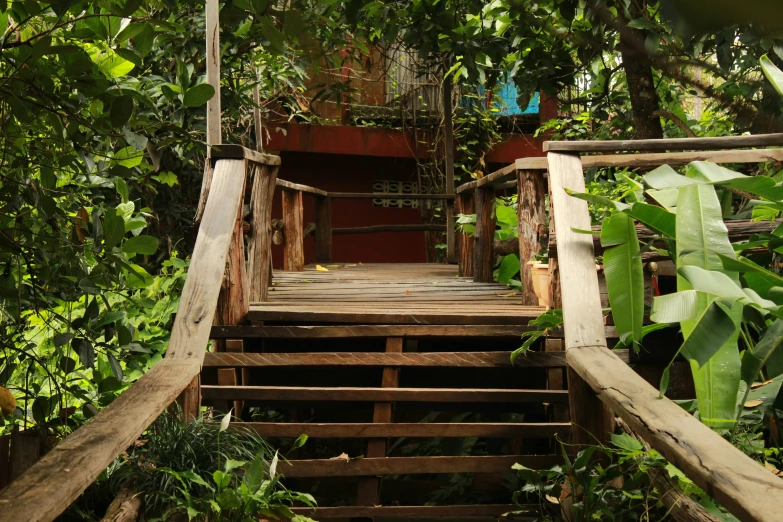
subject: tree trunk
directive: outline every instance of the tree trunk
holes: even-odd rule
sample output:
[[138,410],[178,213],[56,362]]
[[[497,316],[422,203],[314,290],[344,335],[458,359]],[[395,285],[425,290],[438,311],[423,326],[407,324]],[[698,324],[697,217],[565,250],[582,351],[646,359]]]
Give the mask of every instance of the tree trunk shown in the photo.
[[663,131],[659,116],[654,114],[660,107],[652,72],[652,64],[644,48],[645,36],[644,32],[626,27],[621,33],[621,39],[620,50],[627,80],[633,114],[634,125],[636,130],[636,139],[663,139]]

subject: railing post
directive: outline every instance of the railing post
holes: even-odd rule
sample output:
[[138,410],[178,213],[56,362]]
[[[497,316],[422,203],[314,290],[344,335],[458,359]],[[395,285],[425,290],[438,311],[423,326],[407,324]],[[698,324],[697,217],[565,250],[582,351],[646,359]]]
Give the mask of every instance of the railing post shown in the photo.
[[493,251],[495,231],[494,205],[495,199],[495,190],[492,186],[477,188],[474,193],[476,216],[476,230],[474,244],[474,260],[473,264],[474,276],[474,282],[493,282]]
[[271,261],[272,231],[271,226],[271,214],[279,167],[259,164],[253,164],[253,182],[250,201],[252,218],[252,225],[251,234],[248,246],[249,253],[248,260],[248,268],[251,275],[249,293],[251,302],[262,302],[268,300],[268,290],[272,280]]
[[282,193],[282,208],[284,227],[284,270],[289,271],[304,271],[303,229],[304,227],[303,218],[303,194],[301,190],[284,190]]
[[[474,241],[474,237],[463,232],[457,235],[457,247],[459,258],[459,275],[462,277],[473,277],[474,273],[473,263]],[[457,195],[457,212],[460,214],[474,214],[475,210],[473,194],[465,192]]]
[[539,303],[534,288],[532,268],[528,263],[540,248],[540,235],[546,231],[546,217],[545,208],[546,184],[542,171],[521,170],[517,172],[518,198],[518,225],[519,253],[522,289],[522,305],[537,306]]
[[315,197],[315,225],[316,225],[314,242],[315,244],[315,261],[318,263],[330,263],[332,260],[332,221],[331,198],[327,197]]

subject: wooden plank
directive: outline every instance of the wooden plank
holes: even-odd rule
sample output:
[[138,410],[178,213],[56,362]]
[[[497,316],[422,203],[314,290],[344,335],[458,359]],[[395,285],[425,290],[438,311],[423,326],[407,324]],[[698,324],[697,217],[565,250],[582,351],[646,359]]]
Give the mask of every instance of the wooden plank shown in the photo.
[[245,162],[241,160],[221,160],[217,162],[209,200],[207,204],[203,221],[198,234],[187,277],[180,299],[180,303],[166,354],[166,357],[203,359],[217,303],[233,231],[243,192],[243,181],[245,174]]
[[282,208],[284,227],[284,270],[289,271],[304,271],[303,204],[303,195],[302,191],[282,191]]
[[[515,176],[515,172],[518,168],[515,163],[504,167],[479,179],[463,184],[456,189],[456,194],[468,193],[472,192],[478,188],[483,187],[490,186],[512,180]],[[545,166],[546,158],[540,158],[541,161]]]
[[[746,163],[759,163],[775,161],[783,161],[783,149],[754,149],[746,150],[705,151],[629,154],[610,154],[585,156],[581,157],[583,168],[608,167],[653,168],[663,165],[682,165],[697,161],[707,161],[719,164]],[[516,166],[518,170],[548,170],[548,163],[546,157],[516,159]]]
[[528,264],[539,251],[542,245],[542,239],[546,238],[547,228],[546,203],[547,183],[540,172],[525,170],[518,172],[518,238],[521,280],[522,288],[522,303],[526,305],[539,305],[539,300],[534,290],[532,267]]
[[[547,369],[547,389],[556,390],[561,390],[566,389],[565,369],[561,367]],[[563,404],[552,404],[548,409],[550,414],[548,420],[555,422],[567,422],[569,418],[568,406]],[[547,338],[545,342],[545,349],[547,354],[565,356],[564,340],[560,339]],[[625,356],[627,361],[628,355],[626,352]]]
[[554,455],[510,455],[505,456],[422,457],[366,458],[349,460],[339,459],[317,460],[290,460],[280,463],[278,470],[288,478],[309,477],[371,476],[378,475],[456,473],[507,473],[516,462],[533,469],[543,469],[562,463],[562,457]]
[[477,282],[493,282],[493,249],[496,225],[494,215],[495,194],[493,190],[483,187],[477,189],[474,193],[474,202],[476,213],[476,230],[474,238],[474,256],[473,267],[474,273],[473,280]]
[[706,138],[689,138],[630,140],[584,141],[548,141],[543,144],[543,152],[568,152],[575,153],[588,152],[671,151],[726,149],[775,146],[783,146],[783,134],[764,134],[758,135],[729,136]]
[[332,259],[332,201],[331,196],[326,198],[316,198],[315,203],[315,221],[316,227],[314,240],[315,260],[318,263],[330,263]]
[[[426,352],[404,353],[354,352],[306,353],[244,353],[210,352],[205,355],[204,367],[224,368],[261,367],[327,367],[331,366],[350,367],[383,367],[387,366],[402,367],[451,367],[496,368],[511,367],[510,352]],[[562,368],[565,364],[565,353],[529,352],[515,360],[514,366],[522,368]]]
[[224,386],[202,385],[202,395],[205,400],[244,400],[267,401],[331,401],[366,402],[491,402],[567,402],[569,392],[558,390],[477,389],[463,388],[456,389],[430,388],[390,388],[336,387],[332,388],[316,387],[243,386]]
[[535,327],[528,326],[486,325],[455,325],[451,326],[435,325],[402,325],[398,326],[376,325],[321,326],[254,326],[214,326],[211,331],[210,338],[222,338],[231,339],[246,338],[275,338],[279,339],[300,338],[352,338],[356,337],[371,338],[382,338],[393,336],[416,338],[449,337],[471,337],[516,338]]
[[328,192],[329,198],[340,199],[398,199],[421,200],[452,200],[456,198],[455,194],[451,193],[442,194],[436,193],[431,194],[427,193],[420,194],[408,193],[362,193],[340,192]]
[[214,88],[214,96],[207,102],[206,113],[206,137],[208,145],[221,145],[222,139],[220,65],[221,61],[219,8],[219,0],[206,0],[205,5],[206,33],[206,82]]
[[468,437],[503,438],[514,437],[537,438],[551,437],[556,434],[567,437],[571,430],[571,424],[567,422],[553,423],[317,423],[282,423],[248,422],[231,425],[237,429],[249,429],[264,437],[296,438],[305,433],[310,438],[363,438],[386,437],[430,438],[434,437],[455,438]]
[[[454,194],[455,184],[454,159],[454,152],[453,108],[452,91],[453,89],[452,78],[447,77],[442,81],[443,91],[444,137],[445,189],[448,194]],[[457,263],[456,244],[456,228],[455,211],[453,203],[453,199],[446,201],[446,261],[449,263]]]
[[324,322],[340,323],[379,324],[448,325],[452,324],[465,325],[527,325],[529,321],[540,316],[544,309],[540,307],[516,307],[507,306],[504,311],[510,315],[498,315],[494,313],[456,312],[436,308],[415,310],[408,307],[403,309],[369,310],[365,308],[345,309],[337,309],[333,307],[311,307],[305,308],[296,303],[293,308],[280,305],[251,305],[248,317],[252,322],[263,321]]
[[[200,361],[195,359],[180,359],[166,358],[154,366],[135,383],[96,416],[62,441],[18,479],[0,492],[0,522],[39,521],[52,521],[73,502],[99,476],[121,451],[125,450],[143,432],[192,380],[200,372]],[[204,226],[210,222],[205,219]],[[233,218],[233,211],[228,220]]]
[[210,149],[211,158],[216,159],[243,159],[259,165],[278,166],[282,163],[279,156],[266,154],[238,145],[232,144],[217,144]]
[[[560,236],[561,250],[560,256],[567,356],[570,368],[638,434],[669,461],[742,521],[783,521],[783,482],[673,402],[659,399],[658,392],[606,348],[600,311],[597,278],[593,265],[592,241],[584,235],[571,232],[572,227],[579,228],[589,224],[589,215],[586,203],[567,196],[562,187],[578,190],[583,182],[580,161],[572,156],[550,153],[550,180],[555,200],[555,219]],[[576,425],[580,419],[571,419]]]
[[279,168],[251,164],[253,175],[251,197],[252,231],[248,243],[248,270],[251,275],[249,279],[249,293],[251,302],[268,301],[268,290],[272,281],[271,258],[271,217],[276,181]]
[[[474,247],[474,240],[473,236],[461,231],[457,236],[457,246],[459,257],[458,261],[459,269],[458,273],[460,277],[468,277],[472,278],[474,273],[473,265]],[[457,204],[457,213],[466,215],[475,214],[474,200],[472,194],[466,193],[458,195]]]
[[200,416],[201,407],[200,376],[196,375],[182,392],[177,399],[178,404],[183,416],[183,421],[188,424]]
[[421,506],[349,506],[309,508],[293,508],[294,513],[318,519],[353,518],[397,518],[403,520],[409,520],[413,518],[476,517],[481,517],[511,519],[519,517],[529,517],[540,513],[540,506],[521,506],[513,504],[478,504],[476,505]]
[[404,224],[402,225],[376,225],[357,227],[333,228],[332,232],[337,235],[354,234],[382,233],[389,232],[410,232],[433,231],[446,231],[446,225],[428,224]]
[[305,185],[298,184],[294,183],[278,178],[276,181],[276,186],[281,188],[284,192],[286,191],[301,192],[309,194],[314,196],[321,197],[327,197],[329,194],[325,191],[312,187]]
[[39,434],[36,430],[24,431],[20,431],[17,425],[11,434],[10,447],[10,480],[14,481],[35,464],[40,459],[41,439]]

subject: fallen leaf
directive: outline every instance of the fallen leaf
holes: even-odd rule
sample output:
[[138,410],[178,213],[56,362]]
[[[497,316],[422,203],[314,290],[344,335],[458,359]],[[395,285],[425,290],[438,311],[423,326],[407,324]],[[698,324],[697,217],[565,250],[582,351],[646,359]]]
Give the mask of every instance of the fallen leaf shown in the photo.
[[344,267],[342,268],[354,267],[358,265],[355,264],[347,264],[342,266]]
[[328,268],[340,268],[340,265],[327,265]]
[[326,268],[320,265],[316,265],[316,270],[319,271],[327,272],[330,271]]
[[763,404],[762,400],[755,399],[757,400],[753,400],[745,402],[744,405],[745,408],[754,408],[759,406]]
[[513,297],[519,294],[516,291],[505,294],[497,294],[498,297]]
[[762,383],[755,383],[751,385],[751,389],[756,389],[771,383],[774,381],[770,379]]
[[409,290],[405,290],[404,294],[407,295],[412,295],[412,292]]
[[764,462],[764,467],[777,476],[781,476],[782,473],[783,475],[783,471],[782,471],[778,469],[773,465],[768,462]]
[[560,504],[560,500],[550,495],[545,495],[545,498],[550,502],[554,504]]
[[341,460],[350,461],[350,459],[349,455],[343,452],[339,455],[335,457],[330,458],[329,460]]

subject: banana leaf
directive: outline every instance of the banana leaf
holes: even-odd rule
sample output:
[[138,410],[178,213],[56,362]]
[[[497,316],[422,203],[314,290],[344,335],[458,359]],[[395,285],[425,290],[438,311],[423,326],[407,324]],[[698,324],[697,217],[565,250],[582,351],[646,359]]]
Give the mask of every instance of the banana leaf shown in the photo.
[[783,95],[783,72],[771,61],[767,55],[763,55],[760,60],[761,67],[767,78],[779,94]]
[[638,239],[633,219],[623,213],[616,213],[603,221],[601,233],[601,245],[608,248],[604,251],[603,260],[609,300],[616,328],[621,339],[629,338],[636,344],[641,341],[644,315],[644,277]]

